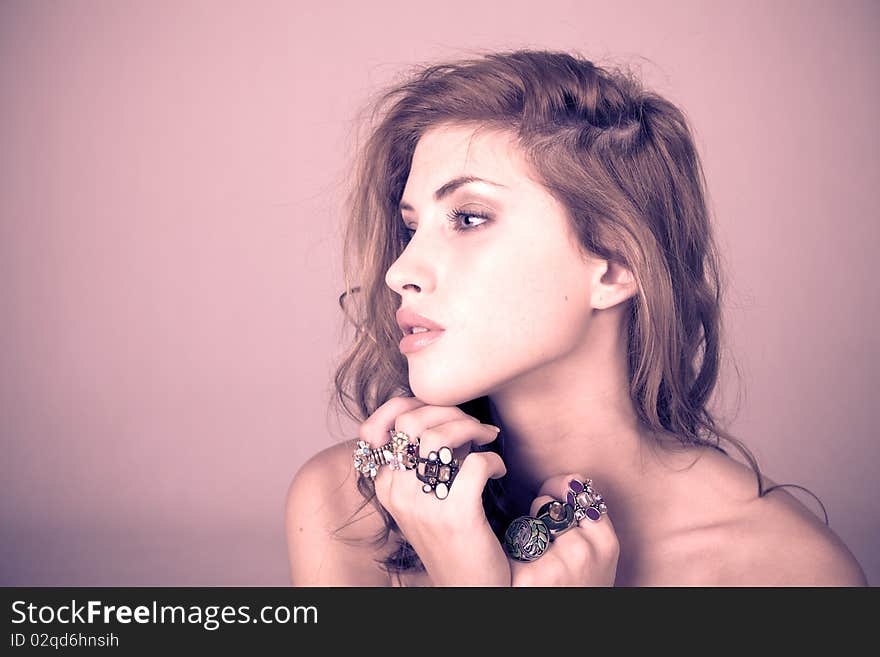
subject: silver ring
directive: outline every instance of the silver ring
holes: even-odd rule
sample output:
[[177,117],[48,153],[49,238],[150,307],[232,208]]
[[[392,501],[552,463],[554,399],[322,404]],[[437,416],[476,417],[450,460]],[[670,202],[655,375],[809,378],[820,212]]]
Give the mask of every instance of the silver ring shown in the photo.
[[571,529],[576,524],[574,508],[570,504],[555,500],[551,500],[540,507],[535,516],[547,525],[549,532],[551,541],[560,535]]
[[530,516],[521,516],[513,521],[506,530],[504,538],[504,546],[508,555],[519,561],[531,562],[541,557],[547,549],[550,542],[550,532],[546,524],[540,519]]

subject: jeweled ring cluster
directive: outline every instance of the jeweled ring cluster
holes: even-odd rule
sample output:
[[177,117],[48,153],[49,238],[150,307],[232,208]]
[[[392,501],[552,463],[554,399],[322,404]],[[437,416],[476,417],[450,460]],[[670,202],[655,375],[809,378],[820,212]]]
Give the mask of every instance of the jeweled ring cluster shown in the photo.
[[522,516],[514,520],[507,528],[504,539],[504,548],[511,557],[520,561],[533,561],[541,557],[547,549],[550,542],[576,525],[584,518],[597,522],[607,511],[607,507],[602,496],[593,487],[591,479],[583,481],[573,480],[569,482],[565,502],[554,500],[549,501],[540,507],[535,516]]
[[388,465],[392,470],[407,469],[415,469],[418,451],[418,441],[412,442],[406,433],[393,430],[389,431],[391,440],[380,448],[371,448],[367,442],[359,440],[353,453],[353,463],[355,470],[363,476],[373,479],[377,475],[379,466]]
[[568,504],[572,506],[574,510],[574,518],[578,523],[585,518],[595,522],[601,518],[601,515],[607,513],[607,506],[601,494],[596,491],[593,487],[591,478],[582,482],[575,480],[569,481],[567,496],[566,494]]
[[380,448],[371,448],[367,442],[359,439],[353,454],[353,464],[355,469],[362,477],[375,478],[381,465],[387,465],[394,470],[415,470],[417,478],[423,483],[423,492],[432,493],[439,499],[445,499],[449,494],[450,488],[460,466],[451,448],[444,446],[436,451],[431,451],[426,458],[420,457],[418,449],[420,442],[418,438],[413,442],[405,431],[389,430],[390,440]]
[[369,444],[363,440],[359,440],[353,454],[353,463],[355,470],[365,477],[374,478],[378,471],[378,467],[385,464],[384,457],[381,450],[370,448]]
[[386,447],[390,447],[389,454],[385,455],[389,465],[392,470],[410,470],[415,469],[417,462],[419,440],[411,441],[409,436],[405,432],[390,430],[389,432],[391,439]]

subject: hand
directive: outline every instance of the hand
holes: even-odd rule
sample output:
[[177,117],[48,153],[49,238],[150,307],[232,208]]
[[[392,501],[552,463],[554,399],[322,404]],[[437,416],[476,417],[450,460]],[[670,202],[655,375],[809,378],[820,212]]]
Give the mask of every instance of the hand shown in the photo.
[[[581,520],[579,524],[554,539],[543,555],[533,562],[523,562],[510,560],[513,586],[555,586],[598,587],[613,586],[616,576],[619,551],[618,539],[609,516],[606,512],[595,522],[588,519]],[[585,481],[585,477],[579,474],[550,477],[542,486],[538,496],[531,505],[530,515],[535,516],[542,505],[554,499],[564,500],[569,480]]]
[[424,457],[444,446],[452,448],[461,468],[450,486],[448,497],[441,500],[432,493],[425,494],[414,470],[392,470],[388,465],[380,466],[374,481],[377,499],[395,520],[404,536],[414,548],[435,586],[511,586],[511,575],[507,557],[487,520],[482,502],[482,493],[488,479],[505,476],[506,468],[499,455],[493,452],[470,452],[471,443],[482,445],[494,441],[498,432],[490,425],[482,424],[456,407],[430,406],[413,397],[395,397],[379,407],[360,427],[359,437],[373,447],[380,447],[389,441],[389,430],[403,431],[413,439],[420,438],[420,455]]

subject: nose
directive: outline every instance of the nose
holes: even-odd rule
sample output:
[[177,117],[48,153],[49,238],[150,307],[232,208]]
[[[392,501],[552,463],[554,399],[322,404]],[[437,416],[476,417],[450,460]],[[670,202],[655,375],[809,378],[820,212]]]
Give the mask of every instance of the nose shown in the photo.
[[408,289],[412,293],[428,292],[434,287],[435,273],[428,259],[419,254],[414,247],[416,238],[413,238],[398,258],[387,270],[385,278],[386,285],[395,292],[403,297]]

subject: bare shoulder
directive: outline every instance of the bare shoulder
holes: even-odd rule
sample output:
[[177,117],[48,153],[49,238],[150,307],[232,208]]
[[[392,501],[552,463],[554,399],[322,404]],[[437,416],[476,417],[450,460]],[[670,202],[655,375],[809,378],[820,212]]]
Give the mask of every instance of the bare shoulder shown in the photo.
[[[706,527],[701,536],[716,547],[708,551],[716,557],[706,565],[707,585],[724,586],[867,586],[866,578],[857,560],[841,539],[812,511],[785,488],[777,488],[758,498],[756,475],[751,468],[712,449],[703,468],[704,484],[722,512],[716,516],[717,522]],[[765,490],[777,485],[765,476]]]
[[376,561],[378,547],[376,541],[384,526],[381,516],[371,504],[364,504],[365,500],[358,490],[356,475],[351,462],[355,440],[335,444],[314,455],[296,473],[288,490],[285,509],[285,522],[291,581],[296,586],[387,586],[389,578]]

